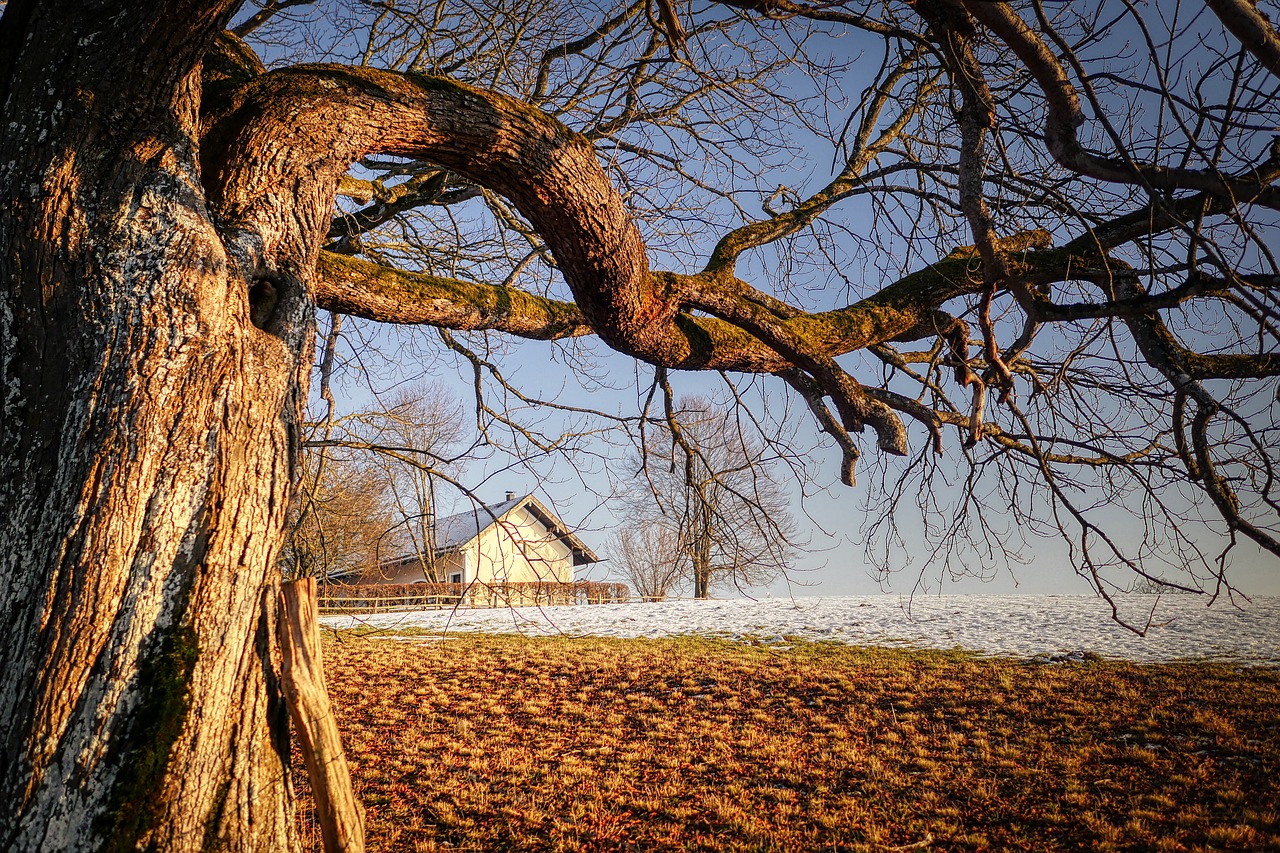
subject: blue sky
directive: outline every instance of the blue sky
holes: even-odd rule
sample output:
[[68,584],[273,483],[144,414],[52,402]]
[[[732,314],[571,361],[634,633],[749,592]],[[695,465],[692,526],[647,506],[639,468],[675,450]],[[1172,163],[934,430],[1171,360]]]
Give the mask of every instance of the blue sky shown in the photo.
[[[873,448],[866,450],[854,490],[837,484],[838,454],[820,444],[810,416],[785,397],[777,380],[736,377],[760,410],[794,408],[764,430],[795,430],[796,463],[805,473],[791,485],[795,518],[811,532],[790,579],[758,593],[807,595],[865,593],[881,591],[1079,593],[1090,589],[1072,566],[1078,561],[1059,537],[1015,526],[1007,510],[1009,499],[1035,503],[1027,488],[981,486],[990,546],[963,550],[944,561],[924,547],[924,524],[946,524],[963,454],[953,436],[931,489],[943,505],[903,515],[899,536],[881,536],[877,543],[893,546],[881,557],[892,573],[881,578],[865,555],[863,541],[872,520],[866,505],[895,483],[902,466],[882,461]],[[483,500],[498,501],[506,491],[538,491],[599,550],[613,525],[615,504],[605,499],[634,478],[627,443],[601,434],[569,455],[529,456],[526,451],[478,447],[459,478]],[[565,404],[633,417],[651,380],[652,370],[593,345],[555,345],[468,336],[471,346],[489,349],[506,376],[524,392]],[[811,310],[843,304],[882,282],[882,276],[918,268],[933,259],[932,247],[881,238],[874,209],[865,201],[853,200],[833,219],[846,237],[834,241],[841,253],[837,263],[820,270],[795,267],[789,257],[767,249],[744,259],[740,273],[755,285],[768,288],[785,279]],[[472,397],[470,367],[443,349],[431,331],[376,330],[349,325],[346,369],[338,377],[344,409],[356,410],[370,405],[370,390],[429,380],[441,382],[464,402]],[[772,188],[783,184],[805,196],[831,178],[834,152],[830,141],[794,127],[759,175],[737,188],[736,201],[752,216]],[[838,39],[819,34],[805,48],[851,64],[844,70],[852,96],[881,62],[880,43],[855,36]],[[1274,558],[1262,556],[1255,546],[1242,544],[1231,551],[1230,575],[1245,594],[1280,594],[1280,577]],[[703,229],[694,236],[650,248],[653,267],[682,270],[704,258],[722,229]],[[1094,510],[1122,540],[1141,534],[1143,507],[1134,504],[1128,513],[1103,505]],[[698,393],[725,399],[727,386],[717,375],[673,375],[678,393]],[[551,433],[584,428],[591,418],[525,410],[520,417],[545,424]],[[818,94],[834,103],[820,83],[794,76],[777,80],[796,97]],[[1193,518],[1182,529],[1199,529],[1196,539],[1211,559],[1226,542]],[[875,376],[876,363],[854,353],[841,361],[854,376]],[[358,56],[359,39],[338,41],[338,51]],[[717,164],[690,160],[681,165],[715,174]],[[924,432],[910,424],[913,452],[924,445]],[[462,232],[482,220],[461,212]],[[904,506],[919,500],[919,490],[904,496]],[[1159,576],[1167,573],[1154,561],[1146,567]],[[715,215],[730,221],[737,215],[726,209]],[[774,130],[760,127],[754,131],[762,139]],[[312,29],[322,35],[329,24],[321,22]],[[589,20],[591,9],[575,11]]]
[[[996,503],[983,508],[1015,558],[995,553],[969,555],[970,562],[931,560],[919,531],[919,512],[904,513],[902,542],[889,561],[894,571],[883,577],[867,558],[863,542],[870,519],[866,507],[869,492],[880,488],[880,477],[894,478],[896,461],[888,461],[885,471],[874,470],[877,451],[868,447],[858,484],[852,490],[836,481],[839,457],[833,447],[810,447],[819,440],[807,413],[797,410],[789,422],[797,429],[797,446],[813,450],[804,455],[814,479],[805,484],[803,500],[800,483],[781,477],[792,497],[792,511],[809,543],[797,552],[791,575],[766,588],[742,591],[720,590],[720,595],[800,596],[890,593],[1089,594],[1090,583],[1076,574],[1069,551],[1061,539],[1017,528]],[[573,525],[596,551],[602,550],[622,505],[604,499],[623,485],[634,469],[629,450],[617,439],[588,441],[579,453],[517,456],[493,445],[476,449],[458,478],[482,500],[497,503],[507,491],[535,492]],[[596,352],[596,381],[584,389],[580,376],[544,343],[498,340],[504,375],[524,393],[545,396],[559,404],[597,409],[632,416],[641,404],[635,389],[636,366],[631,360],[606,352]],[[366,351],[363,372],[350,365],[342,375],[340,400],[354,411],[369,403],[363,380],[377,372],[376,382],[395,388],[391,374],[408,374],[407,383],[435,381],[463,403],[466,420],[472,420],[470,366],[437,349],[436,361],[401,340],[386,343],[381,369]],[[1232,550],[1228,570],[1235,586],[1247,595],[1280,595],[1280,582],[1273,558],[1244,541]],[[679,393],[722,394],[723,383],[717,375],[673,374],[672,380]],[[1197,522],[1206,553],[1216,554],[1226,540]],[[734,376],[774,397],[776,380]],[[563,427],[581,428],[585,422],[575,417],[565,422],[553,417],[542,426],[552,433]],[[431,348],[431,330],[396,330],[397,337],[409,334]],[[958,443],[949,440],[943,465],[957,461]],[[468,499],[455,493],[452,508],[462,508]],[[963,576],[964,565],[982,578]],[[593,569],[593,580],[607,569],[602,566]],[[641,366],[639,374],[647,378],[650,369]],[[449,502],[450,489],[442,490],[443,500]],[[1149,562],[1155,574],[1167,573]],[[913,450],[922,443],[916,435]]]

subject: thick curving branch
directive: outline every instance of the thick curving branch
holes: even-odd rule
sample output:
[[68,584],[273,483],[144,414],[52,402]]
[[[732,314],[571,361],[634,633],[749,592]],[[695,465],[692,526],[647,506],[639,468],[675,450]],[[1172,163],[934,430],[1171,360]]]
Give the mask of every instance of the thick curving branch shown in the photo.
[[[777,313],[786,306],[721,270],[692,276],[650,271],[638,230],[587,141],[534,108],[508,97],[437,78],[339,66],[304,66],[256,75],[223,97],[207,116],[202,152],[211,201],[227,231],[266,235],[268,243],[254,249],[267,267],[291,266],[304,281],[318,262],[318,245],[328,233],[334,196],[349,164],[374,152],[428,159],[509,198],[550,246],[586,324],[611,347],[654,364],[683,369],[719,369],[771,373],[792,366],[791,361],[743,330],[686,314],[695,294],[716,292],[769,306]],[[827,358],[886,340],[914,327],[945,301],[973,291],[966,259],[947,258],[847,308],[812,315],[790,310],[780,321],[806,352]],[[340,300],[351,313],[392,317],[390,303],[373,304],[377,295],[421,301],[423,279],[395,277],[327,257],[320,278],[330,290],[315,294],[336,309]],[[509,292],[485,296],[497,302],[517,300],[535,312],[528,322],[517,320],[513,306],[503,324],[542,335],[566,332],[545,329],[547,303],[519,299]],[[446,326],[469,329],[495,321],[454,317]],[[440,304],[417,315],[427,322],[446,308]],[[359,279],[373,288],[362,298],[350,280]]]
[[[737,317],[743,326],[719,318],[680,313],[674,321],[678,334],[685,338],[679,357],[660,365],[673,369],[776,373],[796,366],[790,358],[746,329],[748,309],[758,309],[801,351],[826,359],[891,340],[912,340],[935,335],[946,336],[958,353],[962,351],[965,325],[932,307],[981,290],[981,282],[971,274],[972,258],[964,252],[958,252],[884,287],[872,297],[830,312],[803,313],[763,296],[741,281],[705,274],[689,276],[660,272],[652,275],[677,280],[668,286],[687,294],[684,305]],[[458,330],[491,329],[533,339],[556,339],[596,333],[576,304],[545,298],[514,288],[403,271],[331,252],[320,252],[312,282],[317,307],[381,322],[431,325]],[[1033,252],[1014,259],[1023,274],[1054,277],[1051,268],[1065,276],[1073,259],[1053,252]],[[1008,251],[1026,247],[1026,234],[1002,242]]]
[[994,128],[996,115],[995,101],[973,48],[974,25],[963,9],[946,2],[924,2],[916,3],[918,11],[928,20],[941,48],[952,84],[963,95],[957,114],[961,137],[957,184],[960,203],[982,261],[983,287],[978,316],[988,368],[984,380],[970,379],[975,392],[971,417],[976,437],[981,421],[987,381],[999,388],[1001,402],[1008,400],[1014,388],[1013,376],[998,347],[991,309],[998,288],[1009,285],[1020,303],[1026,303],[1030,297],[1025,282],[1010,278],[1007,258],[998,245],[995,223],[985,197],[984,184],[987,134]]
[[[679,296],[668,288],[675,280],[651,276],[638,229],[599,163],[589,141],[521,101],[440,78],[318,64],[267,72],[242,85],[208,120],[203,152],[211,199],[220,217],[231,228],[284,235],[293,245],[265,246],[266,255],[291,259],[303,272],[314,264],[320,235],[327,234],[336,186],[351,163],[374,152],[431,160],[509,198],[549,245],[586,320],[611,347],[654,363],[684,361],[689,343],[675,325]],[[268,227],[282,219],[294,225],[286,229]]]
[[1274,75],[1280,78],[1280,34],[1266,16],[1262,14],[1254,0],[1206,0],[1206,4],[1229,31],[1239,39],[1242,45],[1262,63]]
[[1192,422],[1191,436],[1197,465],[1195,469],[1206,492],[1230,527],[1243,533],[1262,548],[1280,557],[1280,542],[1271,531],[1258,526],[1241,513],[1240,500],[1230,485],[1228,479],[1219,473],[1212,452],[1207,432],[1210,421],[1220,413],[1220,407],[1197,399],[1197,410]]

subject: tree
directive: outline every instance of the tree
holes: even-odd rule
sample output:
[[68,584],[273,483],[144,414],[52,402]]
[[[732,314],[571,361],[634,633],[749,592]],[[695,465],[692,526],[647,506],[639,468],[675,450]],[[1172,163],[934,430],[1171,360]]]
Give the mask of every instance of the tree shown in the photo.
[[708,598],[713,584],[741,589],[765,585],[784,574],[795,549],[796,526],[787,506],[787,496],[775,478],[763,444],[749,437],[730,409],[719,408],[703,397],[687,396],[668,408],[662,430],[644,446],[643,464],[648,490],[631,495],[627,514],[649,531],[651,549],[658,558],[665,543],[675,548],[682,574],[691,584],[695,598]]
[[461,410],[455,399],[443,387],[429,385],[398,390],[385,408],[336,416],[330,410],[310,425],[310,438],[305,441],[298,501],[290,515],[289,530],[281,560],[285,578],[376,575],[384,559],[416,555],[427,578],[435,578],[434,510],[437,479],[456,471],[456,463],[444,455],[460,435]]
[[443,580],[436,576],[434,531],[436,518],[436,492],[439,480],[452,481],[459,468],[458,460],[450,456],[450,448],[461,438],[462,408],[449,391],[438,384],[429,384],[396,390],[383,408],[349,414],[337,419],[324,421],[317,437],[307,442],[310,453],[321,455],[336,449],[351,456],[353,482],[366,482],[386,499],[387,509],[377,520],[386,522],[377,543],[379,558],[416,556],[427,579]]
[[672,594],[679,583],[686,575],[687,558],[680,548],[679,533],[670,526],[660,523],[655,524],[646,519],[627,519],[611,536],[608,547],[609,558],[618,573],[630,586],[641,601],[662,601]]
[[385,552],[385,543],[397,524],[388,500],[386,482],[377,471],[350,457],[334,457],[308,453],[303,458],[298,509],[291,514],[289,533],[282,552],[281,562],[285,578],[312,577],[323,580],[335,574],[358,575],[376,571]]
[[[1106,593],[1114,566],[1150,575],[1149,561],[1184,561],[1183,586],[1230,591],[1229,566],[1186,529],[1191,517],[1277,556],[1278,265],[1267,237],[1277,223],[1280,35],[1252,0],[1220,0],[1143,17],[1143,7],[944,0],[839,5],[729,0],[692,12],[668,2],[565,11],[548,2],[415,15],[415,8],[353,2],[338,10],[370,39],[335,30],[334,50],[367,64],[289,64],[320,37],[288,0],[246,11],[239,35],[259,34],[282,64],[268,71],[243,39],[225,32],[239,3],[9,2],[0,19],[0,622],[0,845],[9,850],[160,849],[296,850],[275,649],[277,566],[298,466],[317,308],[389,322],[554,341],[586,336],[659,369],[778,375],[840,448],[842,478],[852,485],[856,463],[879,473],[885,518],[919,502],[932,547],[999,545],[992,507],[1033,531],[1057,531],[1073,545],[1076,568]],[[490,226],[485,245],[523,243],[521,262],[445,263],[473,245],[389,244],[389,232],[466,233],[471,212]],[[966,465],[957,496],[947,497],[933,453]],[[860,463],[857,436],[870,426],[880,451],[904,464]],[[1142,521],[1128,535],[1107,526],[1128,510]]]

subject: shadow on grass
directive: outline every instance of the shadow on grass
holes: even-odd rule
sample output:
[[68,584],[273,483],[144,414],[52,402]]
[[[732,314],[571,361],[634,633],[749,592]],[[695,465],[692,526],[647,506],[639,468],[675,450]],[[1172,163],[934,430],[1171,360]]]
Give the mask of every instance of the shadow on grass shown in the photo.
[[445,643],[342,635],[325,642],[328,677],[358,791],[367,806],[370,850],[694,851],[946,849],[1280,849],[1280,671],[1211,664],[1140,665],[1092,660],[1045,664],[975,657],[961,652],[908,651],[823,644],[753,645],[701,639],[629,640],[456,636]]

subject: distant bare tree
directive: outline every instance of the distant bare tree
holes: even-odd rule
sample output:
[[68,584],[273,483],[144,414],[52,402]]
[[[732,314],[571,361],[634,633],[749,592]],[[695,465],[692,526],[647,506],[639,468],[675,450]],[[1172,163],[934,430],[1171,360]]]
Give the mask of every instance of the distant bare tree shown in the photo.
[[361,457],[369,473],[383,484],[395,519],[383,550],[395,552],[394,556],[416,556],[427,579],[438,580],[435,562],[435,524],[437,516],[437,489],[443,477],[451,481],[461,466],[451,454],[462,435],[462,409],[455,396],[441,385],[434,383],[399,390],[383,409],[343,419],[351,430],[346,442],[362,447]]
[[670,596],[687,575],[687,558],[681,548],[679,533],[673,526],[648,518],[628,518],[612,535],[607,548],[608,556],[614,567],[615,574],[625,579],[637,596],[643,601],[661,601]]
[[388,503],[386,482],[363,462],[348,455],[322,457],[316,454],[305,456],[299,501],[291,516],[291,528],[280,560],[285,578],[315,577],[323,580],[335,574],[364,574],[376,570],[382,545],[394,523],[392,508]]
[[751,437],[736,418],[734,409],[717,406],[701,396],[687,396],[666,407],[665,418],[656,435],[651,435],[641,451],[647,489],[633,491],[627,502],[628,510],[639,522],[671,532],[684,562],[684,572],[695,598],[707,598],[713,585],[744,589],[768,584],[784,574],[795,551],[796,528],[785,492],[776,479],[763,442]]
[[[342,338],[343,316],[332,314],[318,367],[320,411],[310,426],[310,437],[303,443],[307,473],[301,485],[297,524],[306,523],[314,512],[322,521],[329,510],[324,501],[313,499],[326,484],[330,459],[337,459],[342,472],[353,477],[353,485],[377,490],[385,509],[376,520],[383,525],[379,535],[377,552],[372,567],[389,557],[416,556],[426,578],[436,580],[435,553],[436,486],[441,478],[452,481],[462,465],[451,453],[462,434],[462,409],[455,395],[437,382],[398,388],[379,404],[367,410],[339,415],[332,382]],[[332,483],[329,491],[344,489],[343,483]]]

